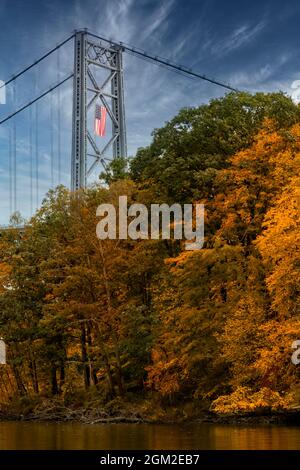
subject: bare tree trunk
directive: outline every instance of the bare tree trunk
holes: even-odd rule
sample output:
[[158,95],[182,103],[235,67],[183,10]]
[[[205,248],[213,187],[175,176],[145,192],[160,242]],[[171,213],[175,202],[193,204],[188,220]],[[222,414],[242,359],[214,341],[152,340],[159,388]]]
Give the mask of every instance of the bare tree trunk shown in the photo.
[[33,356],[33,369],[34,377],[35,391],[38,395],[39,392],[39,383],[37,374],[37,370],[35,358]]
[[[11,365],[13,374],[16,382],[18,393],[22,396],[27,394],[27,390],[24,383],[23,382],[21,374],[19,368],[14,364],[13,359]],[[22,356],[19,350],[18,345],[19,344],[15,343],[13,349],[12,347],[14,356],[21,357],[23,357]]]
[[35,360],[30,350],[30,348],[28,352],[29,357],[28,362],[29,360],[29,370],[31,378],[33,390],[37,394],[39,393],[39,389],[38,385],[37,376],[36,365]]
[[56,371],[57,373],[57,366],[56,368],[55,366],[51,368],[51,391],[53,396],[58,395],[59,390],[58,389],[57,376]]
[[85,387],[86,389],[90,387],[90,373],[88,361],[87,347],[86,340],[86,330],[84,322],[81,327],[81,340],[82,360],[83,365],[84,381]]
[[90,382],[93,383],[95,385],[97,385],[98,381],[95,369],[94,368],[93,363],[91,359],[90,351],[92,347],[92,342],[91,327],[90,322],[87,322],[87,336],[88,352],[89,362]]
[[114,387],[113,380],[110,363],[109,364],[109,359],[102,336],[99,326],[96,323],[96,329],[97,333],[98,341],[102,349],[102,355],[105,367],[109,392],[112,398],[114,395]]
[[13,364],[12,363],[12,368],[13,374],[15,378],[17,386],[17,389],[20,395],[23,396],[27,394],[27,391],[25,386],[23,382],[19,371],[17,367]]
[[63,390],[63,387],[65,383],[65,367],[63,363],[60,368],[60,372],[59,389],[59,393],[61,394]]
[[8,390],[6,382],[3,376],[3,372],[2,370],[0,375],[1,377],[1,390],[4,390],[5,393],[3,394],[6,396],[6,400],[9,396],[9,390]]
[[[102,263],[102,269],[105,287],[107,302],[108,317],[111,319],[113,318],[113,312],[111,300],[111,295],[109,283],[109,279],[107,274],[105,258],[103,248],[102,241],[98,238],[100,252]],[[116,361],[117,381],[118,385],[119,393],[122,397],[125,393],[124,380],[122,370],[117,337],[116,333],[111,327],[111,333],[114,344],[115,353]]]

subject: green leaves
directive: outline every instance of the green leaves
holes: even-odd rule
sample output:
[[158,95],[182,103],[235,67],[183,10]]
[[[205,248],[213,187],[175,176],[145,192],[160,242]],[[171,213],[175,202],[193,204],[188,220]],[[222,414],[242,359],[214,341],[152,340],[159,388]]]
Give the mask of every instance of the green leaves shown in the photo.
[[228,166],[230,157],[236,152],[249,146],[266,117],[274,119],[278,128],[287,128],[299,120],[299,109],[290,99],[281,93],[273,93],[267,94],[259,93],[252,95],[245,93],[231,93],[220,99],[212,100],[209,104],[194,108],[184,109],[161,129],[156,129],[153,134],[153,140],[149,147],[140,149],[130,164],[132,178],[137,182],[145,184],[150,180],[157,186],[159,193],[169,202],[188,202],[192,199],[199,199],[210,197],[215,194],[214,179],[216,172]]

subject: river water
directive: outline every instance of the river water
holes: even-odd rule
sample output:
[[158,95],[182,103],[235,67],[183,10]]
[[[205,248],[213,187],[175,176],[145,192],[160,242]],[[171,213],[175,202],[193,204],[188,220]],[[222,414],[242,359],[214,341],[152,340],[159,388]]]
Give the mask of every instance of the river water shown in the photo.
[[0,422],[0,450],[27,450],[31,449],[38,450],[114,450],[119,449],[124,450],[151,449],[155,450],[164,449],[173,450],[177,449],[220,450],[249,450],[253,449],[270,450],[285,449],[289,450],[296,449],[300,450],[300,426],[259,425],[254,426],[206,424],[172,425],[130,424],[101,424],[93,425],[71,424]]

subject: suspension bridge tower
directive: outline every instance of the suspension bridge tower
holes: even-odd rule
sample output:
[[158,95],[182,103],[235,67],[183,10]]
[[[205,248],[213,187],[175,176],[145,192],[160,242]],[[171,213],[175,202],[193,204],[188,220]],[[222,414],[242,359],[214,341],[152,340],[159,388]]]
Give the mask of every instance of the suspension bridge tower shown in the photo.
[[[88,178],[100,163],[105,169],[106,161],[127,156],[123,76],[123,52],[173,71],[187,77],[200,79],[233,92],[240,92],[228,84],[209,77],[157,55],[153,55],[133,46],[97,35],[85,29],[75,32],[30,64],[0,84],[0,95],[8,85],[12,85],[12,109],[10,113],[0,118],[0,127],[10,121],[12,126],[7,129],[8,165],[9,200],[8,217],[17,210],[17,194],[19,190],[17,172],[19,165],[17,139],[23,130],[17,131],[15,117],[29,108],[29,175],[30,187],[29,196],[32,216],[34,195],[37,208],[41,202],[39,180],[42,173],[40,159],[42,155],[40,139],[44,144],[44,129],[50,128],[50,162],[51,188],[55,185],[57,178],[60,185],[63,181],[61,179],[61,134],[62,130],[60,114],[61,104],[59,88],[73,78],[73,106],[71,172],[71,187],[73,191],[86,188]],[[57,82],[45,91],[40,91],[36,84],[34,96],[24,104],[18,106],[16,82],[20,77],[33,70],[45,60],[57,52]],[[59,50],[70,41],[74,41],[74,70],[61,78]],[[50,125],[44,126],[42,122],[39,124],[41,118],[37,106],[48,94],[50,98]],[[57,126],[54,125],[53,93],[57,90]],[[105,136],[101,108],[107,118],[107,132]],[[55,156],[54,129],[57,129],[57,160]],[[100,119],[97,117],[100,106]],[[24,163],[22,158],[21,171]],[[0,196],[4,199],[0,190]]]
[[[105,156],[109,153],[110,158],[127,157],[124,96],[122,55],[124,47],[115,43],[104,40],[96,39],[85,30],[75,33],[74,61],[73,110],[72,143],[72,160],[71,187],[73,191],[86,187],[88,177],[99,163],[105,165]],[[111,134],[106,142],[100,147],[93,136],[93,132],[89,129],[91,125],[91,114],[97,101],[105,107],[110,122]]]

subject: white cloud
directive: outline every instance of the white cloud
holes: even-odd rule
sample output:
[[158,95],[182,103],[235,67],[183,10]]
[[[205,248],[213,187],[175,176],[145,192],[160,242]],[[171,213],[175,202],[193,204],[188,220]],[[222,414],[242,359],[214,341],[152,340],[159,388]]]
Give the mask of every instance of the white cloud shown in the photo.
[[[201,2],[201,8],[190,24],[183,24],[175,30],[173,17],[176,0],[165,0],[157,4],[144,0],[75,0],[68,14],[64,16],[57,15],[54,3],[49,1],[47,7],[53,18],[40,32],[34,55],[39,56],[74,30],[86,27],[102,36],[129,43],[155,54],[198,69],[203,62],[226,57],[232,52],[243,48],[259,37],[268,24],[266,17],[257,23],[244,23],[237,27],[224,38],[216,34],[212,23],[207,22],[207,12],[211,1]],[[134,154],[137,148],[148,144],[151,139],[151,133],[154,128],[160,127],[183,107],[202,104],[210,99],[224,94],[224,90],[202,81],[191,80],[145,61],[124,53],[124,66],[128,151],[129,155]],[[225,81],[229,81],[235,86],[256,90],[267,86],[274,73],[274,67],[281,67],[290,58],[281,55],[276,63],[267,62],[253,73],[249,71],[234,72],[228,77],[220,77]],[[62,134],[63,176],[64,181],[68,182],[70,165],[70,132],[72,112],[72,82],[61,87],[61,118],[64,131]],[[41,195],[49,186],[49,134],[47,128],[49,124],[49,101],[46,97],[39,104],[41,124],[45,129],[40,131],[40,154]],[[29,175],[29,157],[27,124],[25,120],[18,145],[18,157],[22,162],[18,174],[19,195],[23,208],[28,207],[30,182]],[[38,67],[39,89],[44,90],[57,81],[57,57],[48,59]],[[65,77],[73,68],[72,43],[60,49],[61,74],[59,78]],[[0,200],[8,201],[8,182],[2,172],[0,187]],[[34,73],[30,73],[30,83],[19,86],[28,93],[33,92]],[[57,96],[56,91],[52,109],[57,116]],[[28,52],[24,65],[33,59]],[[58,137],[55,130],[55,152]],[[143,6],[147,8],[148,14],[143,14]],[[0,214],[0,224],[4,216]]]
[[255,63],[246,71],[238,71],[231,74],[229,78],[231,85],[239,89],[253,92],[257,91],[286,90],[286,85],[284,85],[281,78],[284,65],[292,59],[292,53],[283,53],[285,54],[280,54],[270,63],[266,63],[259,67]]
[[263,20],[258,23],[254,25],[250,24],[245,24],[237,27],[227,38],[223,38],[216,42],[211,40],[210,46],[210,50],[211,54],[220,57],[228,54],[248,44],[256,38],[263,31],[267,24],[266,20]]

